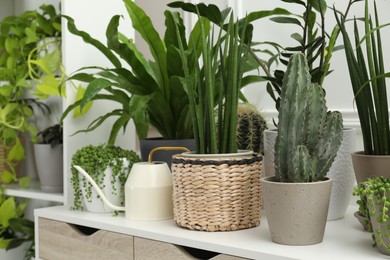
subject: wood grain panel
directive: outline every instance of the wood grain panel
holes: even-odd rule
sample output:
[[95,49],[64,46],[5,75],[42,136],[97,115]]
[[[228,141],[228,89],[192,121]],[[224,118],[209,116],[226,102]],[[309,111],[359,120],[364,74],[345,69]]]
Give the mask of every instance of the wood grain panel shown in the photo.
[[39,218],[38,222],[39,228],[39,254],[41,259],[48,260],[83,260],[87,259],[100,260],[114,259],[133,260],[133,237],[113,232],[98,230],[92,234],[88,235],[84,234],[72,225],[61,222],[43,218]]

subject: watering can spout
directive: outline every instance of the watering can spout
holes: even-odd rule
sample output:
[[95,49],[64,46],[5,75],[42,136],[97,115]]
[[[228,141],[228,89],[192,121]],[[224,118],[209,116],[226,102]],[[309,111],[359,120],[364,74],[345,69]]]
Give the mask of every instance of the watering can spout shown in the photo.
[[108,200],[102,191],[98,186],[96,183],[84,169],[77,165],[72,166],[88,180],[88,181],[96,191],[103,201],[107,206],[114,210],[121,211],[125,211],[125,207],[117,206],[113,204],[109,201]]

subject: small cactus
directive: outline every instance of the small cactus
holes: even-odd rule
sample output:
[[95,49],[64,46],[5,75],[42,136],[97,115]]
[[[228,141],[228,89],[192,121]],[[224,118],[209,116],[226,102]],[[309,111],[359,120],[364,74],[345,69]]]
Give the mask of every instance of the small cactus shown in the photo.
[[237,139],[238,149],[243,150],[251,150],[257,153],[263,153],[264,146],[263,145],[263,130],[267,129],[267,125],[266,121],[254,105],[248,103],[244,103],[238,105],[237,130]]
[[306,57],[301,54],[294,54],[290,59],[286,73],[284,77],[281,98],[281,103],[279,113],[278,133],[275,146],[275,173],[277,178],[283,182],[313,182],[323,180],[328,172],[335,158],[342,140],[343,127],[342,116],[339,111],[329,112],[327,110],[324,91],[319,84],[312,84]]

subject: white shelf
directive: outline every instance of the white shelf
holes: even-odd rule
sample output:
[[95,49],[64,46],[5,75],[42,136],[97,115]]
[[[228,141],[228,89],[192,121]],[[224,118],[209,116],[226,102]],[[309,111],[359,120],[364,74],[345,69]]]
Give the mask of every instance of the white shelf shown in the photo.
[[371,235],[363,230],[361,226],[353,216],[353,212],[357,210],[357,206],[349,206],[345,218],[327,223],[324,239],[322,243],[310,246],[285,246],[271,242],[268,225],[264,217],[259,227],[239,231],[227,232],[212,232],[192,231],[178,227],[173,220],[157,221],[134,221],[126,220],[122,215],[114,217],[110,214],[99,214],[77,211],[70,211],[64,206],[53,207],[35,210],[36,222],[39,217],[100,229],[161,241],[174,244],[192,247],[232,255],[254,259],[280,260],[285,259],[317,260],[344,259],[364,260],[371,259],[381,259],[385,257],[371,246]]
[[23,189],[18,186],[18,184],[12,184],[6,185],[4,186],[6,195],[11,196],[26,198],[33,199],[48,201],[64,203],[64,195],[61,193],[48,193],[41,190],[39,181],[35,180],[32,180],[28,188]]

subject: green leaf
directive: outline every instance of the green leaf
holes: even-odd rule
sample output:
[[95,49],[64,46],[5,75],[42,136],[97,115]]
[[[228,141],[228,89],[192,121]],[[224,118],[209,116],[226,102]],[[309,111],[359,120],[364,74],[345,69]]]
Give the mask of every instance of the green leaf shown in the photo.
[[152,55],[154,57],[156,64],[158,68],[158,76],[160,80],[160,84],[161,90],[166,98],[169,98],[170,95],[168,86],[169,86],[167,71],[166,56],[166,51],[165,46],[158,33],[154,27],[149,16],[147,16],[143,10],[139,7],[131,0],[124,0],[126,7],[132,21],[132,25],[134,29],[138,32],[148,45]]
[[30,184],[31,178],[27,176],[22,177],[18,178],[19,187],[23,189],[28,188]]
[[[76,118],[77,118],[83,115],[88,112],[91,107],[93,103],[91,102],[87,102],[89,103],[84,104],[83,109],[81,109],[79,103],[77,105],[74,110],[73,117]],[[77,89],[76,97],[76,101],[81,101],[83,98],[84,94],[86,90],[86,89],[80,86]]]
[[99,41],[92,37],[87,33],[83,31],[78,30],[76,26],[75,27],[74,19],[68,16],[64,15],[62,17],[66,19],[68,23],[67,24],[68,29],[71,33],[80,37],[87,43],[88,43],[95,47],[103,53],[111,62],[116,68],[122,67],[121,63],[117,57],[111,52],[112,51]]
[[308,0],[308,2],[312,5],[315,10],[323,14],[325,14],[327,9],[327,4],[325,0]]
[[20,141],[18,137],[15,141],[15,144],[12,146],[7,155],[7,160],[10,161],[19,161],[23,159],[24,157],[24,150],[23,146]]
[[0,206],[0,223],[2,227],[8,227],[9,225],[9,221],[12,217],[13,218],[17,217],[16,212],[16,206],[15,201],[13,197],[8,197]]
[[4,183],[8,184],[13,182],[16,181],[16,176],[14,174],[7,170],[3,170],[1,173],[1,181]]
[[298,19],[290,17],[284,16],[280,16],[276,17],[272,17],[269,19],[277,23],[287,24],[291,24],[300,25],[298,26],[303,27],[301,23]]
[[101,91],[113,85],[109,80],[102,78],[95,78],[87,87],[83,95],[80,105],[80,109],[83,110],[84,106],[93,99],[93,97]]

